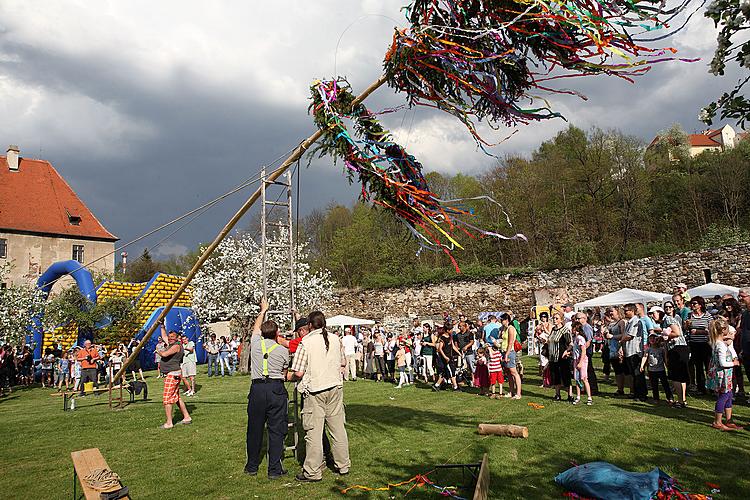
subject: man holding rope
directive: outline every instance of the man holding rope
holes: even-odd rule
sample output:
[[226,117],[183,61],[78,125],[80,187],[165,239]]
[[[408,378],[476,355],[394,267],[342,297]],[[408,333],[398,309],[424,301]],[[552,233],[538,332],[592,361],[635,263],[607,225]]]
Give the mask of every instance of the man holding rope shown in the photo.
[[260,453],[262,448],[264,429],[268,430],[268,479],[277,479],[288,473],[282,466],[284,443],[288,428],[288,394],[284,385],[289,359],[288,349],[276,342],[279,331],[277,324],[273,321],[263,321],[268,308],[268,303],[264,297],[260,304],[260,312],[254,323],[250,343],[250,366],[252,379],[247,408],[248,418],[246,444],[247,460],[244,472],[250,475],[257,475],[261,458]]

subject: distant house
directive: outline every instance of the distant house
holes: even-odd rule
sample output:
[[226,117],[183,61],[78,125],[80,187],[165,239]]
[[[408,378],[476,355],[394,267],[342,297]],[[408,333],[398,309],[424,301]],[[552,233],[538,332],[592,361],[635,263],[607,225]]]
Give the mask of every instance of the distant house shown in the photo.
[[[726,125],[719,129],[709,129],[697,134],[688,134],[689,156],[694,157],[706,151],[724,151],[737,145],[740,141],[748,138],[748,132],[737,133],[730,125]],[[659,135],[652,140],[647,149],[654,147],[662,139]]]
[[[0,264],[10,262],[14,265],[10,275],[6,280],[14,283],[33,282],[54,262],[73,259],[84,264],[104,257],[89,268],[113,272],[115,263],[114,248],[117,238],[105,228],[48,161],[22,158],[18,146],[9,146],[6,156],[0,156]],[[8,283],[0,283],[1,288]]]

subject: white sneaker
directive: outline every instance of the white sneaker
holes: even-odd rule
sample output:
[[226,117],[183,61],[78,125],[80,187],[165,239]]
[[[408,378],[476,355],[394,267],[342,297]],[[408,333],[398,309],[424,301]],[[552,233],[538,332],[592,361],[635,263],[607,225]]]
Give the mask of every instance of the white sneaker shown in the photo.
[[394,388],[402,388],[402,385],[398,385]]

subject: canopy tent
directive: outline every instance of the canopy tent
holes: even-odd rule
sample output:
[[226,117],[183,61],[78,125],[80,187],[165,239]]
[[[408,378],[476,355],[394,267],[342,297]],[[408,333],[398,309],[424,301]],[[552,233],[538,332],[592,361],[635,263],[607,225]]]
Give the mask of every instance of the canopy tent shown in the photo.
[[726,294],[731,294],[736,298],[740,288],[738,288],[718,283],[708,283],[703,285],[689,289],[687,292],[691,297],[699,296],[705,298],[712,298],[717,295],[722,296]]
[[631,303],[637,303],[646,304],[649,302],[657,302],[662,303],[666,294],[628,288],[622,288],[622,289],[594,298],[575,304],[576,310],[599,306],[604,306],[619,305]]
[[338,315],[326,319],[326,326],[330,327],[337,326],[348,326],[369,325],[373,325],[375,322],[371,320],[357,318],[349,316],[343,315]]

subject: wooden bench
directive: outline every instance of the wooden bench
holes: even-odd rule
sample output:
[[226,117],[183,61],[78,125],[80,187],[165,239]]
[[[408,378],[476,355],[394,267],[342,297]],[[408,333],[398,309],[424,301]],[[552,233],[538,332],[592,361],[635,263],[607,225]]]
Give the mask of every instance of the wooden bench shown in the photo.
[[489,496],[490,475],[488,454],[485,452],[481,462],[476,463],[454,464],[443,464],[434,466],[435,469],[462,469],[462,479],[466,480],[464,473],[468,471],[472,477],[472,481],[475,485],[474,490],[473,500],[487,500]]
[[[90,488],[83,478],[87,476],[96,469],[109,469],[108,465],[98,448],[94,448],[71,452],[71,456],[73,464],[73,499],[84,498],[88,500],[101,500],[103,492]],[[125,496],[117,496],[113,498],[119,498],[130,499],[127,495],[127,490],[125,487]],[[78,494],[77,487],[80,483],[81,495]],[[122,483],[119,488],[123,488]]]
[[473,499],[474,500],[487,500],[489,497],[489,492],[490,476],[488,454],[484,453],[477,478]]
[[[64,411],[71,411],[70,402],[81,393],[78,391],[66,391],[62,393],[63,399]],[[84,395],[101,393],[105,392],[109,393],[110,389],[108,386],[103,386],[85,392]],[[112,391],[119,389],[122,395],[122,389],[128,390],[130,398],[130,402],[133,403],[135,399],[134,393],[129,390],[129,386],[112,386]],[[60,393],[52,393],[51,395],[55,396],[60,395]],[[111,396],[110,398],[110,407],[111,405]],[[144,400],[146,394],[144,392]]]

